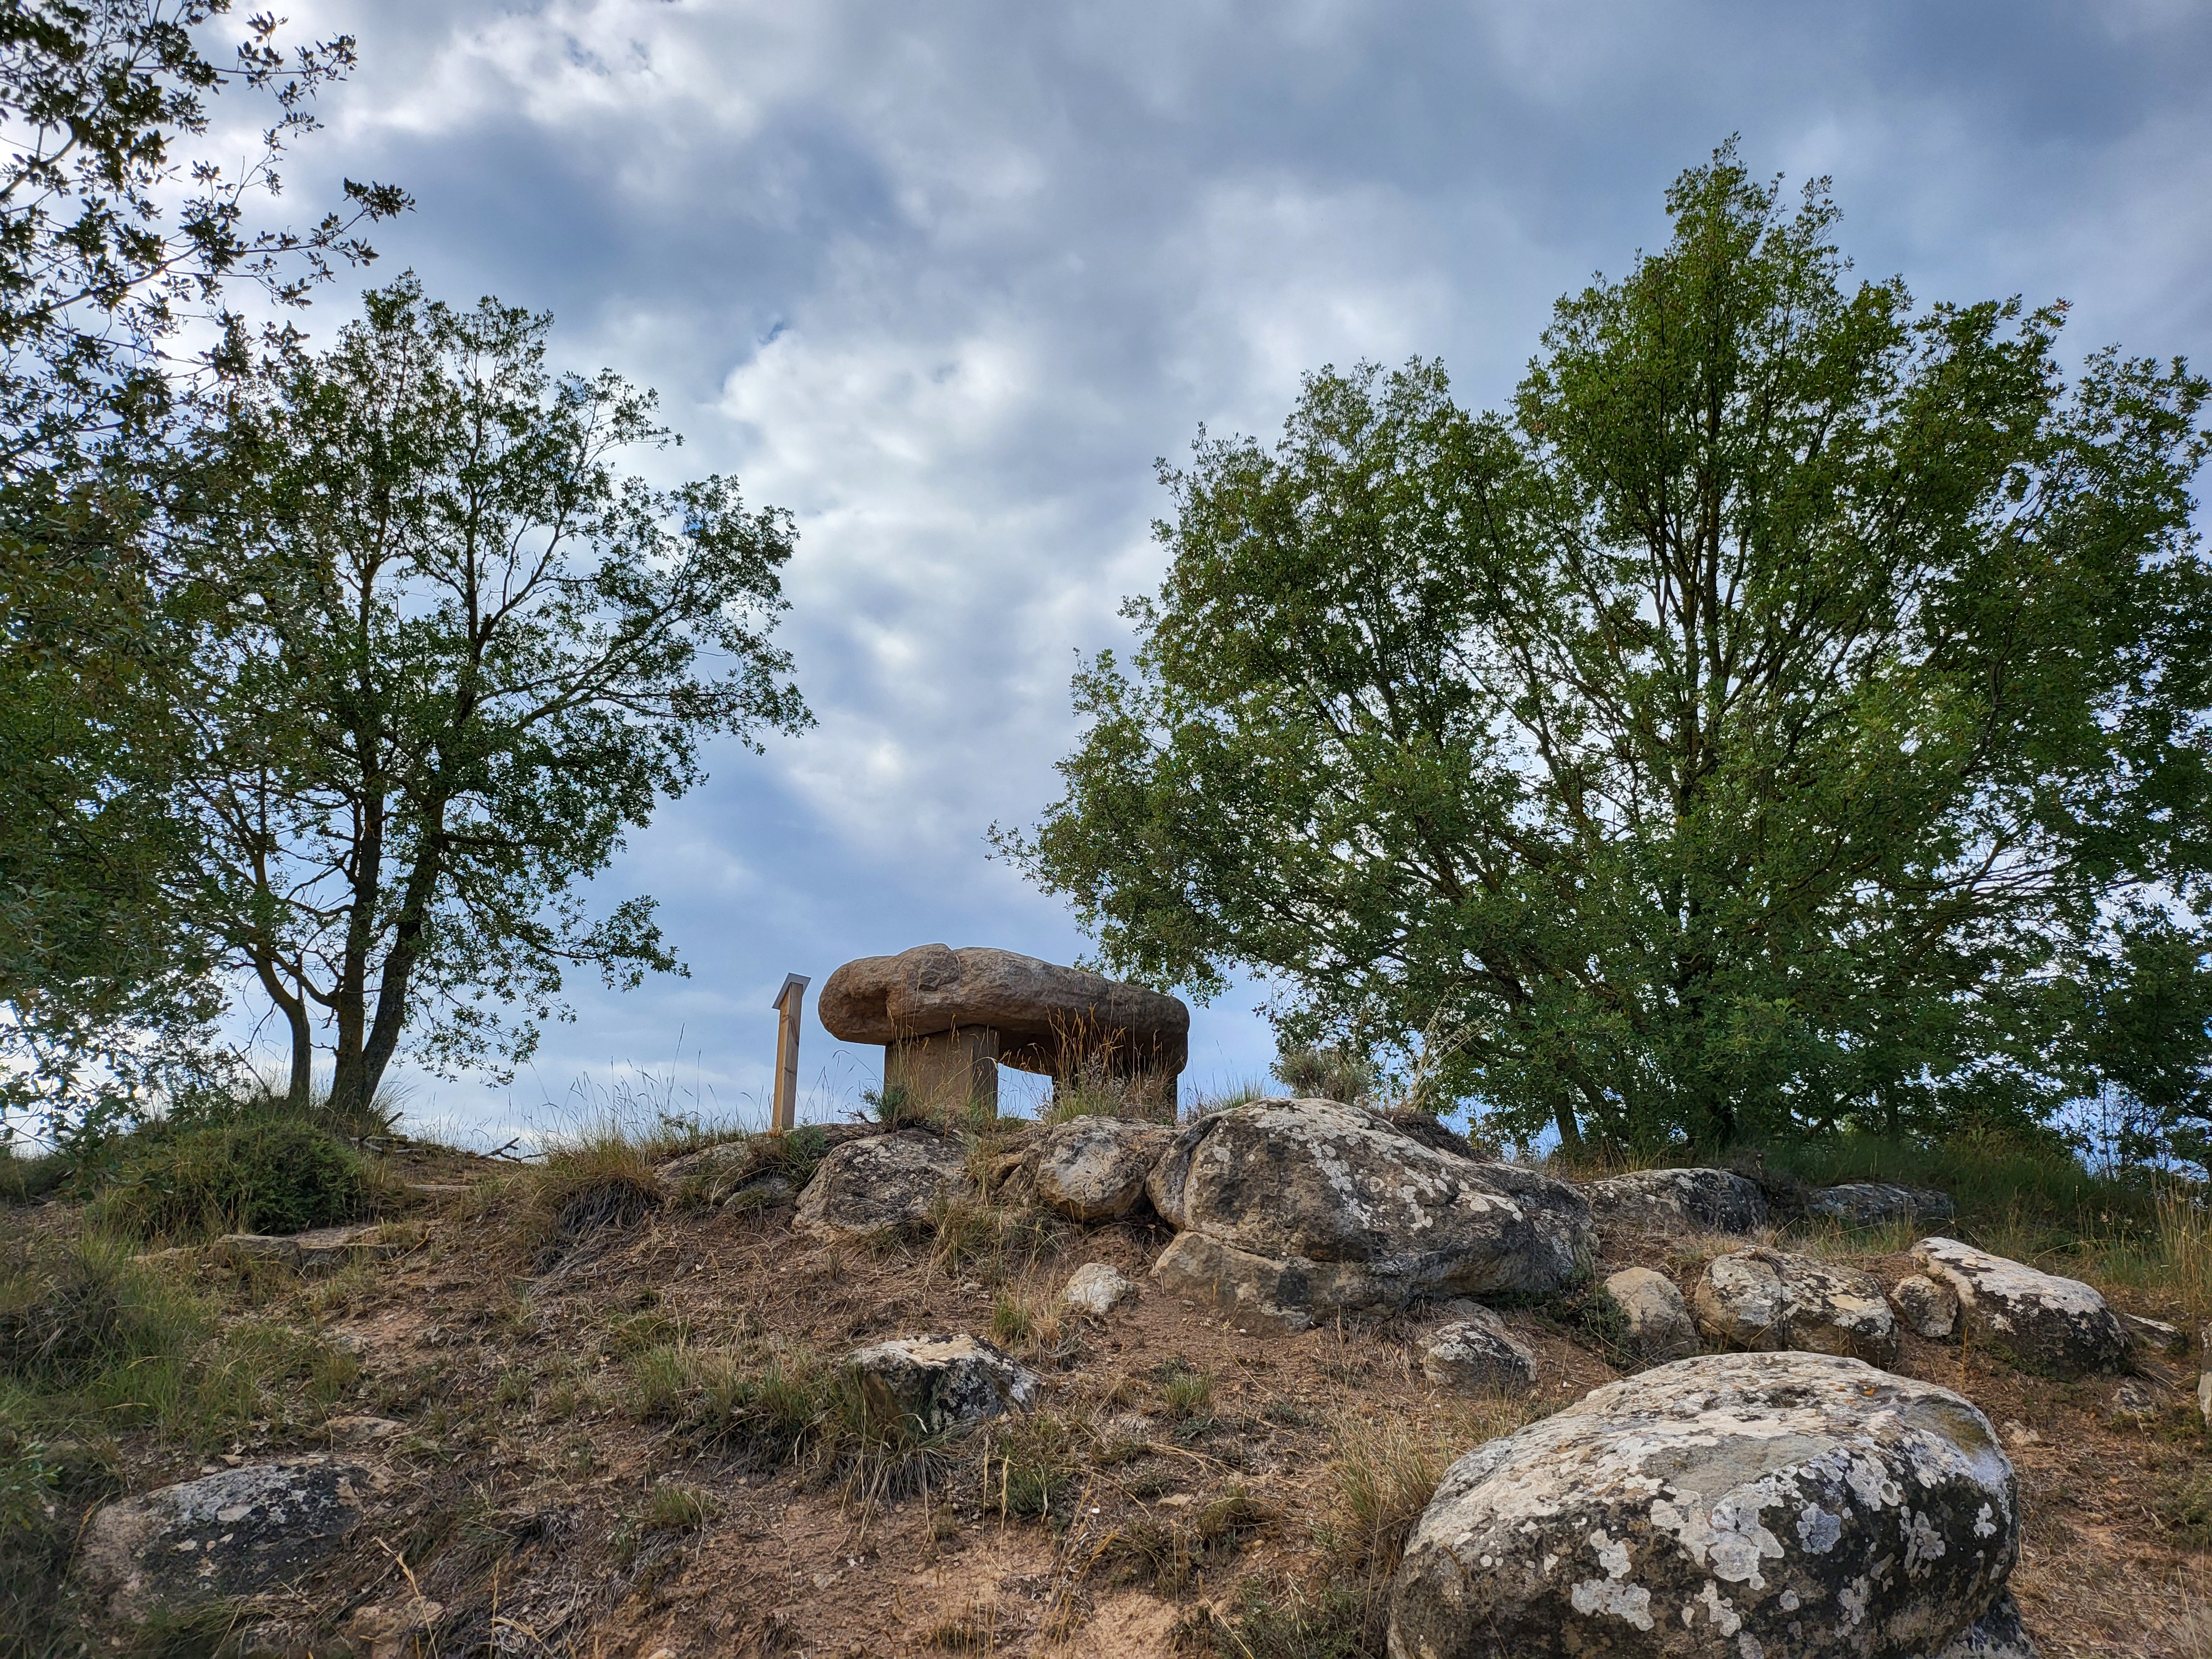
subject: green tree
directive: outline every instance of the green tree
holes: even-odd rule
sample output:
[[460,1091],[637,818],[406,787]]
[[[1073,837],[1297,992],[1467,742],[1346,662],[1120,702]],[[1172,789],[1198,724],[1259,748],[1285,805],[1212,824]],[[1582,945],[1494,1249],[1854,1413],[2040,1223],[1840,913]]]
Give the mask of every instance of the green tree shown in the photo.
[[744,509],[734,483],[716,477],[661,490],[618,470],[623,453],[665,444],[651,397],[612,375],[556,375],[544,361],[550,319],[486,301],[465,312],[426,299],[412,276],[366,298],[366,314],[319,357],[295,351],[240,405],[204,476],[228,480],[195,504],[212,565],[229,555],[233,629],[204,648],[189,787],[205,855],[201,877],[175,896],[232,965],[252,975],[290,1034],[292,1099],[307,1101],[319,1027],[331,1031],[334,1109],[365,1107],[404,1036],[441,1070],[510,1060],[530,1051],[538,1022],[556,1011],[564,965],[590,963],[623,984],[674,963],[643,897],[590,918],[580,890],[658,805],[700,780],[699,744],[714,733],[795,732],[810,722],[783,653],[769,644],[793,536],[787,514]]
[[[354,62],[349,36],[282,51],[273,18],[253,18],[229,68],[204,57],[194,33],[228,10],[227,0],[0,0],[0,112],[9,142],[0,163],[0,1134],[14,1112],[81,1111],[89,1097],[181,1051],[175,1042],[147,1042],[149,1030],[188,1030],[213,1007],[200,942],[164,904],[165,878],[193,856],[171,810],[177,668],[210,619],[202,591],[174,560],[163,502],[177,482],[174,440],[202,417],[201,397],[246,360],[251,340],[222,296],[240,280],[280,305],[301,305],[336,263],[373,258],[357,228],[407,205],[391,186],[348,184],[346,206],[304,233],[252,228],[248,210],[278,186],[277,167],[289,144],[313,128],[312,95]],[[189,153],[207,131],[210,100],[227,89],[264,97],[270,121],[258,155],[234,173]],[[199,356],[179,354],[179,330],[203,323],[216,347]]]
[[1102,653],[1074,683],[1085,734],[1060,767],[1066,790],[1030,834],[994,834],[1040,885],[1070,896],[1114,967],[1212,994],[1242,963],[1290,989],[1289,1035],[1399,1049],[1522,1137],[1551,1122],[1565,1143],[1711,1143],[1845,1119],[1909,1131],[1974,1104],[2034,1111],[2068,1082],[2051,1061],[2054,975],[2128,894],[2197,892],[2203,876],[2212,588],[2189,526],[2207,386],[2184,367],[2096,354],[2069,390],[2053,353],[2063,311],[2004,302],[1915,309],[1900,281],[1848,283],[1823,184],[1791,212],[1727,148],[1669,191],[1670,245],[1560,304],[1508,414],[1464,412],[1436,364],[1311,375],[1276,447],[1200,436],[1188,470],[1162,469],[1176,511],[1157,532],[1172,557],[1163,592],[1128,606],[1142,639],[1131,671]]

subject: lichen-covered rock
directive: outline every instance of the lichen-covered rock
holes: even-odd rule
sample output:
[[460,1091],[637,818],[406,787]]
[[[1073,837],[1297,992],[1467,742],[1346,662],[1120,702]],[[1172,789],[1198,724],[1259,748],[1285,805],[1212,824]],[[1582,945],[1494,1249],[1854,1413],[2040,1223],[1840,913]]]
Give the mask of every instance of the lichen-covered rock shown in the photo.
[[1502,1394],[1524,1394],[1534,1387],[1536,1362],[1533,1352],[1511,1334],[1496,1313],[1479,1304],[1455,1304],[1455,1319],[1428,1334],[1420,1343],[1422,1371],[1431,1382],[1459,1389]]
[[2188,1336],[2181,1328],[2169,1322],[2146,1316],[2115,1310],[2134,1347],[2165,1358],[2178,1358],[2186,1355],[2189,1345]]
[[1103,1318],[1137,1290],[1133,1282],[1109,1264],[1091,1261],[1079,1267],[1071,1276],[1061,1293],[1062,1303],[1073,1311]]
[[1875,1182],[1858,1182],[1816,1189],[1807,1194],[1803,1202],[1808,1215],[1859,1228],[1898,1222],[1938,1223],[1952,1221],[1955,1214],[1953,1200],[1942,1192]]
[[1948,1285],[1923,1276],[1911,1276],[1900,1280],[1889,1292],[1889,1300],[1904,1326],[1924,1339],[1941,1340],[1952,1336],[1956,1329],[1960,1309],[1959,1297]]
[[2130,1344],[2128,1333],[2099,1292],[2082,1282],[2047,1273],[1945,1237],[1929,1237],[1915,1243],[1912,1257],[1926,1275],[1949,1286],[1960,1300],[1961,1320],[1975,1341],[2007,1354],[2027,1368],[2061,1379],[2118,1372],[2124,1367]]
[[1557,1288],[1571,1279],[1595,1246],[1588,1206],[1572,1187],[1528,1170],[1460,1157],[1407,1135],[1375,1109],[1320,1100],[1265,1099],[1208,1115],[1179,1133],[1146,1181],[1153,1205],[1181,1235],[1156,1263],[1154,1274],[1179,1294],[1215,1299],[1250,1317],[1298,1330],[1342,1310],[1401,1306],[1419,1297]]
[[1472,1451],[1451,1467],[1413,1532],[1392,1590],[1388,1646],[1393,1659],[1544,1659],[1557,1656],[1891,1656],[1942,1655],[1985,1615],[1996,1615],[2017,1549],[2016,1479],[1985,1418],[1961,1396],[1841,1356],[1761,1352],[1687,1358],[1599,1389],[1561,1413]]
[[926,1131],[913,1129],[847,1142],[828,1152],[799,1195],[793,1224],[799,1231],[823,1238],[857,1238],[890,1230],[920,1226],[940,1202],[973,1194],[975,1186],[958,1145]]
[[360,1522],[369,1492],[369,1473],[357,1465],[319,1455],[232,1468],[107,1504],[94,1514],[84,1528],[72,1570],[80,1589],[112,1620],[140,1625],[158,1613],[187,1611],[219,1601],[246,1597],[289,1583],[340,1550]]
[[908,1420],[928,1433],[962,1432],[983,1421],[1035,1405],[1042,1379],[988,1342],[965,1334],[954,1336],[928,1335],[890,1340],[857,1351],[848,1358],[873,1411],[884,1420]]
[[1167,1145],[1171,1132],[1163,1125],[1088,1115],[1054,1127],[1040,1141],[1034,1154],[1036,1193],[1042,1201],[1079,1222],[1091,1224],[1117,1220],[1144,1202],[1146,1176]]
[[1607,1277],[1603,1289],[1626,1321],[1628,1345],[1649,1364],[1663,1363],[1694,1355],[1699,1347],[1697,1332],[1681,1292],[1671,1278],[1647,1267],[1627,1267]]
[[1703,1167],[1636,1171],[1589,1183],[1580,1188],[1601,1229],[1667,1235],[1697,1231],[1741,1234],[1765,1224],[1768,1218],[1768,1207],[1763,1190],[1750,1179],[1727,1170]]
[[1883,1366],[1894,1362],[1899,1346],[1894,1317],[1879,1282],[1859,1269],[1765,1249],[1719,1256],[1708,1264],[1689,1298],[1698,1328],[1718,1343],[1755,1350],[1796,1350],[1851,1356]]
[[2197,1400],[2200,1414],[2208,1428],[2212,1428],[2212,1370],[2200,1374],[2197,1392]]

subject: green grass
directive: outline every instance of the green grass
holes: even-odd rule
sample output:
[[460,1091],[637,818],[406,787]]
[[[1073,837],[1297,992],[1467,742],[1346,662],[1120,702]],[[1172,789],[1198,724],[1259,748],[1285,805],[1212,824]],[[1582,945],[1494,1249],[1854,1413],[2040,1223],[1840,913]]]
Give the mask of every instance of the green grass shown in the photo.
[[305,1119],[276,1115],[252,1115],[200,1126],[151,1125],[128,1139],[118,1152],[118,1167],[90,1207],[89,1222],[143,1239],[200,1237],[228,1231],[289,1233],[361,1218],[373,1212],[379,1195],[379,1186],[362,1157],[335,1134]]

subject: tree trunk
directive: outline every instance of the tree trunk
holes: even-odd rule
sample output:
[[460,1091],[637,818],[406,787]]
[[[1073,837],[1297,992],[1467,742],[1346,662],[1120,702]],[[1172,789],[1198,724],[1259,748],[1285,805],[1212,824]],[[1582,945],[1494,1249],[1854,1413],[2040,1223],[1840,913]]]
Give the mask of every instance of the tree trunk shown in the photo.
[[442,873],[442,803],[428,814],[421,848],[409,876],[403,907],[394,930],[393,942],[382,966],[376,1011],[362,1053],[360,1105],[366,1108],[395,1053],[404,1027],[411,971],[419,957],[428,911]]
[[304,1112],[312,1107],[313,1033],[304,998],[286,990],[272,961],[257,951],[253,963],[264,990],[287,1021],[291,1043],[290,1071],[286,1104],[292,1110]]

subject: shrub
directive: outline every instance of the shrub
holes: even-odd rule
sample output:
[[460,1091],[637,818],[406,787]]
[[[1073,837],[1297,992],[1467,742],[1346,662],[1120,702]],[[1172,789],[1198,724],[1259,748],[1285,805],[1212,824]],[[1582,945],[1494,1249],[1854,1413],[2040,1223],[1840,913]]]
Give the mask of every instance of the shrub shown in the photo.
[[375,1188],[360,1156],[331,1133],[297,1118],[268,1115],[181,1128],[155,1126],[133,1137],[118,1174],[95,1203],[90,1219],[142,1238],[202,1236],[226,1231],[289,1233],[358,1218],[372,1209]]

